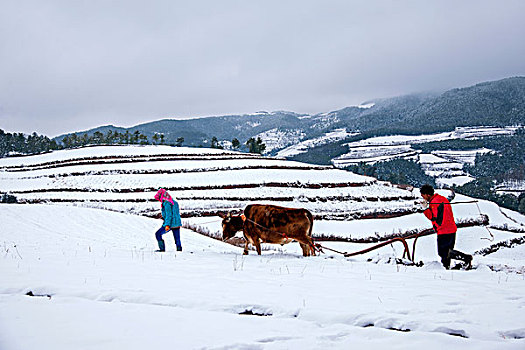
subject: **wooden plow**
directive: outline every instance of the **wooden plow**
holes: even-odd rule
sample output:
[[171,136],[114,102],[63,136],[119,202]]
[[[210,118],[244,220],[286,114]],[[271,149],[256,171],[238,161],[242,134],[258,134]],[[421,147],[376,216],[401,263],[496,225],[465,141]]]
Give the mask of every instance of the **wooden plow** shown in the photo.
[[[434,229],[425,229],[423,231],[403,237],[395,237],[383,242],[380,242],[368,248],[353,252],[344,252],[323,246],[317,242],[315,245],[317,251],[322,252],[326,250],[330,251],[349,257],[355,256],[367,253],[385,246],[398,242],[402,243],[404,248],[403,259],[407,259],[414,263],[415,263],[415,259],[416,245],[419,237],[435,234]],[[486,226],[489,220],[487,215],[481,214],[481,222],[469,222],[457,223],[458,228],[475,226],[478,225]],[[412,254],[410,254],[409,243],[406,241],[410,239],[414,239],[412,246]]]
[[[330,248],[323,246],[317,242],[315,245],[317,251],[322,252],[325,250],[331,251],[340,254],[344,255],[346,257],[350,257],[364,254],[388,245],[398,242],[402,243],[404,250],[403,255],[403,259],[407,259],[414,263],[415,263],[415,250],[417,241],[419,237],[424,236],[430,235],[435,233],[433,229],[428,229],[421,232],[405,237],[396,237],[383,242],[378,243],[372,246],[365,249],[353,252],[343,252]],[[414,238],[414,241],[412,245],[412,255],[410,253],[409,245],[406,240]]]

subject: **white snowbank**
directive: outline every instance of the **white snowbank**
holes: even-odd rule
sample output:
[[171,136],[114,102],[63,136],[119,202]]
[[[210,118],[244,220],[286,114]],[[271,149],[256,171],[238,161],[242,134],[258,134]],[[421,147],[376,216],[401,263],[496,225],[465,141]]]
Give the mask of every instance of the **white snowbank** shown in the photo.
[[241,256],[241,249],[182,230],[183,252],[174,252],[173,237],[166,237],[168,252],[163,254],[154,253],[155,243],[153,234],[161,221],[105,211],[67,207],[34,205],[0,205],[2,254],[0,296],[0,344],[2,349],[119,349],[137,349],[163,347],[182,349],[206,348],[269,349],[297,348],[306,349],[347,349],[351,347],[377,349],[439,349],[443,347],[473,349],[518,349],[523,347],[523,311],[525,281],[520,274],[495,272],[482,268],[484,258],[475,257],[480,269],[471,271],[446,271],[425,251],[435,244],[433,237],[422,237],[420,256],[426,263],[424,269],[387,263],[397,248],[387,247],[371,255],[376,263],[366,262],[366,257],[346,259],[339,256],[302,258],[297,252],[297,244],[285,245],[283,252],[264,251],[262,256]]

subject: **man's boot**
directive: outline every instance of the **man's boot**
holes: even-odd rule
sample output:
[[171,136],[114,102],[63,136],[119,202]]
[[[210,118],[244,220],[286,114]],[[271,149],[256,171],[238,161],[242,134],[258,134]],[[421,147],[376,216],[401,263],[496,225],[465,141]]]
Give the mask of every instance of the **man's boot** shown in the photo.
[[456,250],[449,250],[449,257],[452,259],[464,261],[466,263],[467,267],[466,266],[467,269],[471,267],[471,263],[473,258],[472,255],[466,254]]
[[158,240],[158,243],[159,249],[155,251],[157,252],[165,252],[165,242],[162,240]]
[[450,265],[451,261],[450,257],[445,257],[447,258],[442,257],[441,261],[443,266],[444,266],[444,268],[448,270],[450,269]]

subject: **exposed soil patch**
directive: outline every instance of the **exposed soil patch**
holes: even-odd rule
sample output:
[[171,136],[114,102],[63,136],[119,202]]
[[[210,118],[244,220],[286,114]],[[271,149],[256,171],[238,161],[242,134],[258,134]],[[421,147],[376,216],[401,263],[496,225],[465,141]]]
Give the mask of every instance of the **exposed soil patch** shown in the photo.
[[168,175],[173,174],[194,173],[226,171],[243,170],[258,170],[262,169],[279,170],[327,170],[319,167],[297,166],[287,166],[271,165],[267,166],[259,165],[255,165],[251,166],[231,167],[196,168],[192,169],[174,169],[168,170],[164,169],[160,170],[109,170],[97,171],[75,172],[58,174],[54,174],[42,176],[23,177],[19,179],[39,178],[42,177],[57,178],[61,178],[73,176],[96,176],[119,175],[153,175],[164,174]]
[[[34,164],[22,165],[4,166],[3,169],[9,172],[19,172],[37,170],[53,169],[72,166],[111,164],[124,164],[150,162],[182,161],[222,160],[237,160],[241,159],[270,160],[282,160],[282,158],[270,157],[264,157],[252,154],[226,153],[217,155],[209,154],[168,154],[146,155],[129,155],[117,156],[95,157],[87,157],[48,162]],[[306,169],[331,169],[331,166],[315,165],[303,167]]]
[[51,299],[51,295],[47,294],[35,294],[31,291],[30,291],[25,294],[26,296],[37,297],[48,297],[46,298]]
[[272,314],[271,313],[255,312],[252,310],[246,310],[244,311],[239,313],[239,315],[243,315],[258,316],[272,316]]
[[[276,197],[272,196],[251,197],[217,196],[193,196],[189,197],[177,196],[177,200],[187,200],[232,201],[236,202],[263,201],[267,201],[288,202],[297,201],[299,197],[289,196]],[[23,203],[67,202],[72,202],[77,203],[83,201],[92,201],[114,203],[136,203],[157,202],[153,199],[130,198],[128,199],[99,199],[95,198],[87,200],[55,198],[49,198],[47,199],[22,199],[18,202]],[[310,197],[300,196],[301,201],[313,203],[320,202],[324,203],[332,201],[335,202],[368,202],[376,202],[377,197],[371,200],[367,197],[352,197],[348,196],[332,197]],[[364,218],[386,218],[399,216],[394,212],[383,213],[376,212]],[[408,200],[412,199],[412,197],[386,197],[381,199],[382,202],[386,202]],[[16,194],[33,194],[42,192],[12,192]],[[72,191],[49,191],[46,193],[51,193],[72,192]],[[86,192],[84,191],[73,191],[76,192]],[[416,212],[414,210],[409,212]],[[391,214],[394,216],[387,216]]]
[[[339,183],[318,183],[318,184],[294,182],[290,183],[272,182],[267,182],[263,183],[241,184],[195,186],[164,187],[169,191],[214,190],[234,189],[255,188],[304,188],[309,189],[332,188],[359,187],[369,186],[372,183],[357,183],[353,182]],[[14,194],[40,193],[55,192],[75,192],[126,193],[155,192],[159,189],[156,187],[125,188],[108,190],[104,188],[68,188],[64,187],[62,188],[34,189],[30,190],[12,191],[10,192]],[[412,196],[410,199],[414,199]]]
[[525,236],[521,236],[523,237],[519,237],[512,239],[496,243],[486,248],[477,251],[473,254],[479,254],[485,256],[486,256],[493,253],[501,249],[508,248],[512,248],[520,245],[525,244]]
[[[457,330],[446,328],[438,328],[433,332],[437,332],[459,337],[465,338],[469,338],[465,331],[461,330]],[[407,328],[388,327],[390,328],[384,328],[385,329],[400,332],[411,332],[412,330],[408,328]],[[375,324],[371,323],[362,326],[363,328],[376,327]],[[377,327],[379,328],[383,328],[384,327]]]
[[[21,171],[47,169],[71,166],[108,164],[135,163],[158,161],[197,160],[217,160],[240,159],[262,159],[262,157],[248,154],[225,153],[221,155],[199,154],[174,154],[146,155],[131,156],[129,155],[117,156],[95,157],[88,157],[41,163],[29,165],[15,166],[9,166],[3,167],[7,171],[12,171],[16,172]],[[268,158],[271,159],[278,159],[276,158]]]

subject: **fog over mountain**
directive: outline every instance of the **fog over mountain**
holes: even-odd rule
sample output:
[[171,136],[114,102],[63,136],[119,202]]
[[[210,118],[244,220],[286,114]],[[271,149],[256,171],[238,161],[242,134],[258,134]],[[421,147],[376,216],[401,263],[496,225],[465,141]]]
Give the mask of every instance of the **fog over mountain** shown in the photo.
[[146,3],[138,1],[87,2],[29,1],[3,1],[0,15],[0,128],[10,132],[38,133],[53,136],[109,124],[127,127],[161,119],[184,119],[202,116],[247,114],[262,110],[269,111],[284,110],[313,115],[342,109],[378,97],[391,97],[423,91],[443,91],[487,81],[525,74],[524,2],[520,0],[504,1],[375,2],[333,1],[326,3],[315,1],[202,1],[190,2],[159,0]]
[[[383,99],[370,100],[365,107],[348,107],[333,112],[308,115],[285,111],[269,112],[261,112],[245,115],[232,115],[182,120],[172,120],[168,119],[137,125],[130,128],[123,128],[110,125],[80,132],[77,135],[85,133],[91,135],[97,131],[107,134],[109,130],[132,133],[139,130],[151,140],[155,133],[163,133],[167,144],[175,143],[178,137],[184,137],[184,144],[191,146],[207,146],[214,136],[220,141],[230,141],[235,138],[243,142],[252,137],[261,137],[266,143],[277,137],[283,142],[274,148],[275,152],[299,141],[313,138],[337,130],[343,129],[349,132],[358,132],[368,136],[396,134],[419,134],[452,131],[457,127],[474,126],[502,126],[525,125],[525,77],[515,77],[496,81],[480,83],[470,87],[453,89],[439,94],[415,94]],[[60,142],[65,135],[59,135],[56,140]]]

